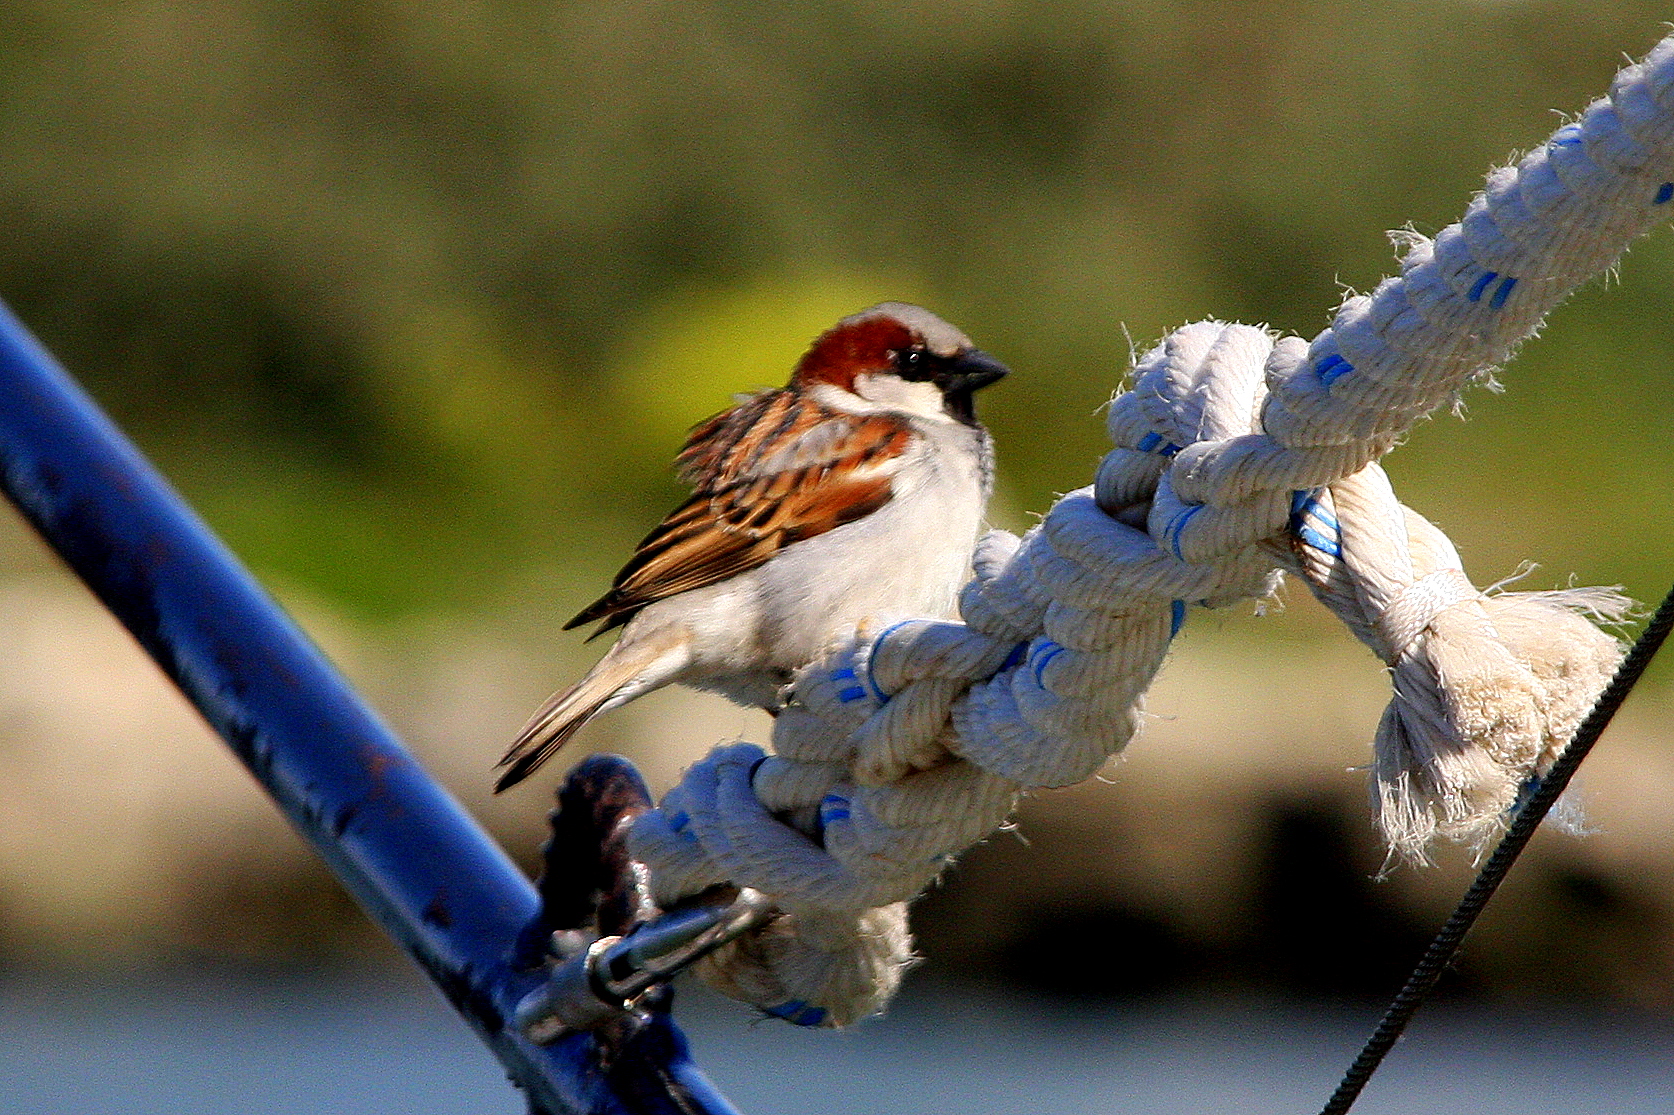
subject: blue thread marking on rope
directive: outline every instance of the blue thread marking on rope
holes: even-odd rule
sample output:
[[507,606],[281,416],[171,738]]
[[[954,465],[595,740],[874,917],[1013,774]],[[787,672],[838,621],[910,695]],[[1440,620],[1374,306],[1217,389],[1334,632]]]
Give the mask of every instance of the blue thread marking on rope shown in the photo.
[[1502,308],[1512,290],[1519,281],[1514,277],[1509,276],[1503,279],[1490,300],[1490,307],[1495,310]]
[[850,816],[850,803],[848,799],[836,794],[828,794],[821,800],[819,812],[822,823],[827,824],[838,821],[847,820]]
[[1319,488],[1295,492],[1292,499],[1292,517],[1299,522],[1308,518],[1324,522],[1332,517],[1325,509],[1319,499]]
[[1170,606],[1171,619],[1169,636],[1171,639],[1176,636],[1182,627],[1186,617],[1186,606],[1184,600],[1173,600]]
[[1583,142],[1583,132],[1578,124],[1572,123],[1563,126],[1554,133],[1549,142],[1550,146],[1573,146]]
[[876,683],[871,664],[882,642],[895,631],[913,622],[913,620],[903,620],[889,626],[873,640],[866,659],[867,664],[864,681],[875,699],[881,705],[888,704],[892,695],[884,693]]
[[1340,556],[1339,525],[1335,518],[1319,504],[1315,490],[1298,490],[1293,493],[1291,501],[1292,511],[1290,526],[1291,533],[1306,546],[1333,557]]
[[[857,684],[840,689],[837,695],[839,700],[844,703],[850,703],[865,697],[866,691],[862,686]],[[831,672],[830,677],[833,682],[846,681],[859,681],[853,667],[842,667]]]
[[1674,198],[1674,182],[1666,182],[1661,184],[1653,200],[1653,204],[1662,205]]
[[875,701],[880,705],[888,704],[891,696],[882,692],[881,688],[877,685],[871,670],[868,668],[865,680],[869,690]]
[[1043,685],[1042,677],[1045,669],[1051,661],[1068,649],[1051,640],[1046,640],[1037,646],[1031,657],[1031,666],[1037,685]]
[[[840,689],[837,695],[839,700],[844,703],[851,703],[866,696],[866,691],[859,683]],[[846,681],[859,681],[853,667],[842,667],[831,672],[830,679],[835,682]]]
[[1336,538],[1326,535],[1311,527],[1304,525],[1292,531],[1304,545],[1333,557],[1340,556],[1341,548]]
[[1329,386],[1336,380],[1354,371],[1354,366],[1339,354],[1332,354],[1319,363],[1316,368],[1316,373],[1323,384]]
[[865,696],[865,688],[860,688],[859,679],[855,676],[853,666],[843,666],[838,670],[832,670],[832,681],[855,681],[855,685],[846,685],[837,692],[837,699],[846,705],[852,701],[856,701]]
[[823,1025],[828,1013],[822,1008],[811,1007],[805,1000],[789,1000],[772,1007],[764,1008],[766,1013],[799,1026],[812,1027]]
[[1341,528],[1333,515],[1324,509],[1317,497],[1318,489],[1306,489],[1293,492],[1291,503],[1291,514],[1297,526],[1305,518],[1312,518],[1328,531],[1336,534]]
[[1022,662],[1026,656],[1029,645],[1028,640],[1018,643],[1012,650],[1005,661],[1001,665],[997,673],[1012,669]]
[[1135,448],[1142,452],[1155,452],[1163,456],[1172,457],[1180,451],[1181,446],[1170,442],[1165,442],[1164,436],[1153,431],[1141,438]]
[[1496,271],[1485,271],[1472,286],[1467,295],[1468,302],[1477,303],[1489,284],[1499,277]]
[[1193,516],[1203,509],[1203,505],[1199,504],[1190,506],[1176,516],[1168,525],[1165,532],[1169,539],[1171,550],[1178,559],[1184,561],[1181,545],[1181,534],[1187,524]]

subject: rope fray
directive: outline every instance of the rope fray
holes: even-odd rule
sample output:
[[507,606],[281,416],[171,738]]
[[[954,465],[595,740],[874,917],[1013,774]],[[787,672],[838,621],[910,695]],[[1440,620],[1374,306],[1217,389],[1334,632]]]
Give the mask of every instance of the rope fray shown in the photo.
[[[1393,855],[1419,862],[1437,836],[1462,841],[1481,849],[1499,836],[1524,783],[1553,762],[1619,664],[1619,644],[1589,620],[1624,621],[1631,602],[1611,589],[1580,588],[1547,592],[1478,592],[1466,578],[1450,540],[1422,516],[1398,503],[1381,467],[1371,466],[1300,501],[1299,515],[1312,524],[1306,535],[1294,530],[1293,567],[1315,594],[1389,667],[1394,695],[1380,722],[1374,742],[1372,805],[1382,834]],[[1337,526],[1328,534],[1318,526],[1327,519]]]
[[1674,37],[1617,76],[1611,93],[1513,167],[1494,171],[1463,217],[1432,241],[1407,234],[1398,276],[1343,302],[1330,326],[1311,341],[1209,320],[1178,329],[1145,355],[1106,418],[1113,447],[1089,487],[1067,494],[1023,537],[997,531],[980,542],[956,621],[887,617],[800,672],[772,734],[772,754],[742,743],[715,750],[632,829],[630,851],[649,866],[656,899],[665,905],[725,881],[770,893],[784,913],[764,931],[710,957],[705,976],[726,992],[800,1024],[845,1025],[883,1007],[911,959],[903,905],[933,880],[955,854],[1005,823],[1025,788],[1071,785],[1092,775],[1135,734],[1144,695],[1190,605],[1216,607],[1273,593],[1284,571],[1298,575],[1389,667],[1394,695],[1375,736],[1371,798],[1392,853],[1417,860],[1437,837],[1481,844],[1499,831],[1522,786],[1551,762],[1615,667],[1621,648],[1586,617],[1621,618],[1627,602],[1610,590],[1484,594],[1473,587],[1445,535],[1397,500],[1376,461],[1421,417],[1488,376],[1576,285],[1613,264],[1633,238],[1674,212]]

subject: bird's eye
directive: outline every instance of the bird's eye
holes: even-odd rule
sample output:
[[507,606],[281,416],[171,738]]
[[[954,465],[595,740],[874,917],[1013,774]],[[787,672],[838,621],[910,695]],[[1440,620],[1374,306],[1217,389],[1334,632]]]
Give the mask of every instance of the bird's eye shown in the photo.
[[897,350],[894,354],[894,362],[897,370],[903,379],[920,380],[929,376],[924,349],[916,348]]

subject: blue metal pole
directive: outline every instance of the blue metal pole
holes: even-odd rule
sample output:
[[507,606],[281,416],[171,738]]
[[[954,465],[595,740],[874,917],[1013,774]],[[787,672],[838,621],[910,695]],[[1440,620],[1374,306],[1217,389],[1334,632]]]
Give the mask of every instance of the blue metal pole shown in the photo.
[[590,1034],[572,1034],[547,1047],[530,1043],[510,1025],[519,999],[542,983],[542,975],[510,965],[518,934],[538,910],[536,892],[499,847],[420,766],[242,566],[12,314],[0,303],[0,484],[27,518],[152,656],[228,743],[369,914],[407,951],[496,1054],[538,1113],[728,1113],[733,1110],[691,1063],[681,1033],[662,1014],[605,1064]]

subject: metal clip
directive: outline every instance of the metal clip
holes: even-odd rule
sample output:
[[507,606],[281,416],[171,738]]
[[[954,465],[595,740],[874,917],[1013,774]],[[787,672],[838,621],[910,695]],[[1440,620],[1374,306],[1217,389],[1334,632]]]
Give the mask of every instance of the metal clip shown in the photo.
[[728,905],[702,904],[679,909],[640,925],[623,936],[604,936],[592,942],[584,951],[550,969],[546,983],[524,997],[515,1010],[515,1025],[533,1041],[544,1045],[569,1032],[594,1029],[633,1010],[634,1000],[710,953],[769,920],[776,912],[766,894],[744,887]]

